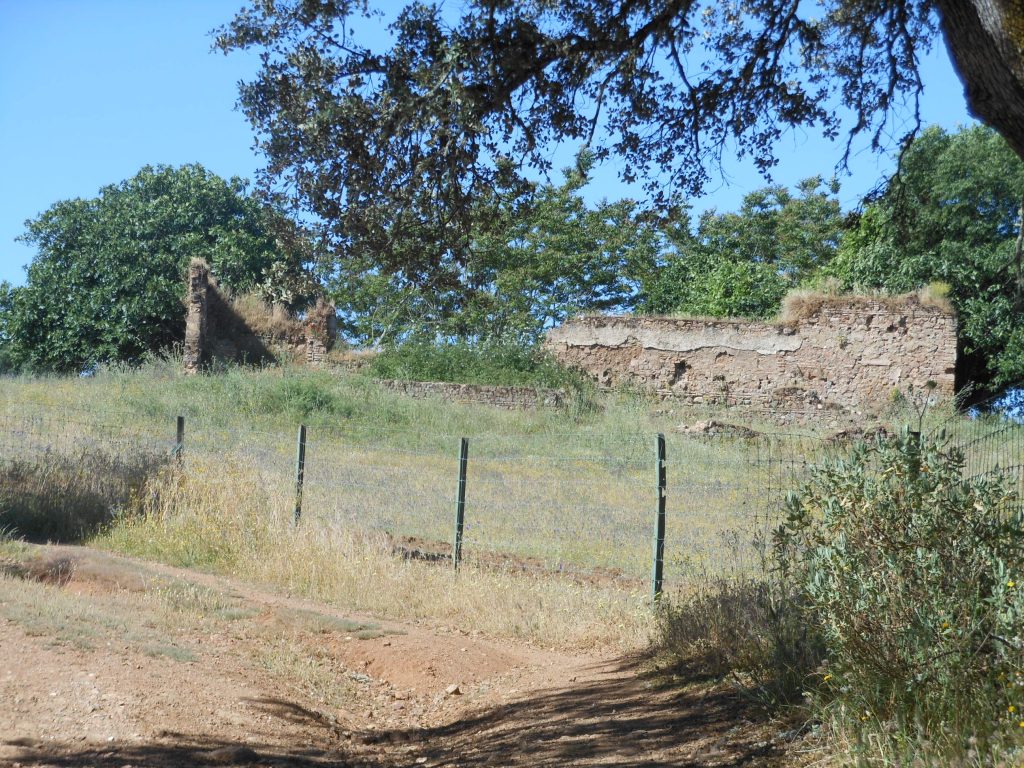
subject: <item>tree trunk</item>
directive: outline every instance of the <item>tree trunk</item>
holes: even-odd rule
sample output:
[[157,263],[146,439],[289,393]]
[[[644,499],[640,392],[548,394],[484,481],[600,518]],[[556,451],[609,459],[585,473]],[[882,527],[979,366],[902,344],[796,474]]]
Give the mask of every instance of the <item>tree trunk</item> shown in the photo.
[[1024,199],[1022,199],[1019,210],[1019,228],[1015,251],[1016,286],[1015,299],[1016,309],[1019,313],[1024,307]]
[[1024,0],[935,0],[940,12],[945,40],[956,70],[963,84],[969,109],[974,116],[1000,133],[1020,158],[1024,159]]

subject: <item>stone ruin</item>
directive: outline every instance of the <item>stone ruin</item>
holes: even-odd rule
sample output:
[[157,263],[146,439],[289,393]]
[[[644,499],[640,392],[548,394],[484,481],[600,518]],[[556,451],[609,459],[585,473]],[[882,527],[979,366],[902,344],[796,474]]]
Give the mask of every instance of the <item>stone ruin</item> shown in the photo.
[[231,300],[221,292],[204,261],[195,258],[190,265],[187,280],[185,331],[183,366],[186,373],[197,373],[215,361],[254,364],[286,361],[318,367],[323,364],[337,337],[335,308],[322,298],[300,319],[291,315],[281,306],[268,307],[260,302],[247,299]]
[[719,404],[789,411],[835,409],[857,413],[880,412],[896,391],[931,389],[939,398],[953,395],[957,345],[957,321],[949,309],[910,295],[890,298],[848,297],[822,298],[805,307],[802,316],[790,322],[756,322],[731,320],[628,316],[587,316],[572,320],[549,332],[545,344],[561,363],[582,370],[604,386],[631,386],[691,404]]

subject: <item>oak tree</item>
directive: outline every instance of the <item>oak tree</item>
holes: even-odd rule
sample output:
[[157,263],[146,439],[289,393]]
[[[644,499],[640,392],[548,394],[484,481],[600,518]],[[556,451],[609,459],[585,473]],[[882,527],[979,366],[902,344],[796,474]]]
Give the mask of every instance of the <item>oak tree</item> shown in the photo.
[[668,246],[662,250],[659,268],[650,271],[642,285],[641,310],[648,312],[754,318],[768,318],[778,314],[784,294],[812,278],[819,269],[830,262],[841,242],[845,221],[837,197],[838,183],[815,177],[799,182],[795,194],[783,186],[773,185],[748,193],[738,211],[721,213],[712,209],[701,214],[693,228],[688,217],[680,217],[664,230]]
[[254,0],[217,34],[221,50],[256,49],[263,64],[256,78],[241,85],[240,105],[254,127],[267,162],[263,181],[320,224],[335,255],[360,260],[418,290],[431,284],[441,291],[465,289],[461,275],[474,236],[490,222],[473,201],[497,191],[513,206],[531,193],[525,179],[549,168],[553,145],[587,145],[599,160],[615,154],[624,179],[644,179],[653,201],[666,205],[702,190],[725,154],[747,155],[767,174],[775,163],[773,148],[786,131],[807,125],[829,136],[868,141],[873,147],[904,143],[915,133],[917,101],[923,87],[917,62],[943,36],[964,82],[967,102],[976,115],[1002,133],[1019,155],[1024,155],[1024,32],[1019,4],[1008,0],[763,0],[620,0],[516,0],[466,0],[456,13],[439,3],[411,2],[389,24],[390,48],[375,50],[362,41],[367,26],[386,22],[365,0]]
[[377,345],[414,338],[533,345],[546,329],[575,313],[589,311],[629,311],[636,305],[642,285],[654,270],[659,237],[654,224],[631,199],[587,204],[580,192],[587,182],[592,160],[581,154],[575,166],[564,170],[563,183],[536,185],[528,201],[514,208],[503,205],[499,194],[486,194],[474,202],[478,212],[462,266],[445,280],[441,266],[455,270],[454,264],[439,265],[433,280],[415,285],[396,272],[381,270],[373,260],[346,259],[337,265],[327,287],[341,314],[348,336],[356,341]]

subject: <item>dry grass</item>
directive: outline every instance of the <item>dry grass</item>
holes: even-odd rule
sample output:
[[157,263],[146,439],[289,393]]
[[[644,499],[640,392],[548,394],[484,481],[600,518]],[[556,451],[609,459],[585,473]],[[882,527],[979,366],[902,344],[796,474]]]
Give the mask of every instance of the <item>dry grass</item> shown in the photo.
[[[115,457],[171,450],[176,414],[186,413],[185,461],[181,472],[166,469],[108,512],[122,510],[98,540],[102,545],[158,560],[234,574],[358,610],[398,618],[423,618],[550,646],[633,647],[646,639],[651,620],[647,594],[656,499],[654,433],[665,432],[668,440],[668,529],[666,575],[672,593],[688,592],[709,577],[750,575],[759,564],[750,540],[765,531],[777,502],[822,447],[815,437],[790,436],[773,441],[698,437],[672,432],[679,423],[708,418],[707,409],[667,408],[634,394],[607,395],[604,409],[581,416],[557,411],[516,412],[411,399],[382,390],[365,377],[275,369],[263,371],[230,370],[219,376],[184,377],[168,362],[134,372],[107,370],[90,379],[11,379],[0,397],[0,456],[29,458],[41,477],[54,475],[46,463],[102,446]],[[451,540],[459,437],[471,439],[463,570],[456,578],[446,564],[401,559],[392,547],[403,536],[420,536],[444,554]],[[309,424],[302,525],[293,529],[295,425]],[[50,496],[48,509],[59,511],[58,498]],[[761,428],[752,414],[744,424]],[[511,555],[510,568],[497,567]]]
[[[202,624],[208,626],[217,618],[198,606],[181,604],[180,599],[169,601],[165,590],[133,594],[125,592],[114,595],[82,595],[64,590],[59,582],[37,577],[29,566],[21,572],[0,573],[0,617],[20,626],[28,635],[47,638],[52,643],[87,650],[113,643],[150,655],[160,655],[179,661],[190,661],[196,658],[194,650],[179,637],[186,629]],[[176,584],[168,590],[175,592],[180,587]]]
[[290,341],[305,339],[305,333],[302,322],[293,316],[283,306],[267,304],[257,293],[246,293],[230,299],[229,306],[238,317],[253,333],[273,341]]
[[845,306],[858,306],[874,304],[880,304],[891,310],[916,306],[929,307],[945,314],[953,314],[954,310],[948,298],[948,287],[940,283],[932,283],[914,292],[894,295],[882,292],[847,294],[835,293],[828,290],[798,289],[789,292],[784,299],[778,322],[789,325],[796,324],[817,314],[824,305]]
[[44,461],[32,454],[15,455],[0,463],[0,529],[33,541],[77,542],[85,539],[111,520],[118,510],[130,506],[144,489],[147,479],[169,460],[167,454],[140,450],[122,453],[83,445],[69,452],[47,450]]
[[305,520],[298,526],[291,525],[291,498],[266,483],[264,477],[234,461],[214,463],[196,459],[183,474],[169,470],[154,485],[138,513],[120,518],[96,543],[116,550],[175,564],[212,569],[334,605],[396,619],[432,619],[446,625],[479,630],[491,636],[522,639],[547,646],[582,648],[634,648],[648,639],[652,618],[643,595],[612,588],[581,585],[547,575],[519,575],[468,566],[455,575],[446,565],[403,560],[378,536],[316,520]]

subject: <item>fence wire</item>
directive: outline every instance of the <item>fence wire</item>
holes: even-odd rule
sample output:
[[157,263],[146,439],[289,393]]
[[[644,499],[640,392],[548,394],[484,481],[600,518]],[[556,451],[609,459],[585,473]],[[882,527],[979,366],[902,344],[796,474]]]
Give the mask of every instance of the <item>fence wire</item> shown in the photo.
[[1024,517],[1024,426],[1017,415],[1008,414],[998,409],[1001,398],[994,398],[972,406],[968,412],[970,417],[952,416],[942,420],[928,431],[930,436],[952,450],[960,452],[963,457],[965,478],[989,477],[998,479],[1013,493],[1014,501],[1009,512]]
[[[616,582],[641,583],[650,578],[658,493],[656,435],[581,432],[530,435],[470,434],[463,553],[467,559],[525,570],[551,571]],[[778,522],[786,493],[799,487],[822,460],[846,448],[814,436],[780,432],[775,434],[729,435],[667,434],[665,579],[668,589],[689,582],[696,574],[740,575],[758,566],[757,541],[765,542]],[[308,428],[306,443],[301,525],[323,523],[380,532],[410,556],[440,559],[452,552],[460,434],[390,427],[354,429],[341,425]],[[11,404],[0,416],[0,464],[44,460],[47,455],[96,451],[171,455],[177,446],[174,419],[158,412],[147,416],[109,411],[92,420],[87,412]],[[279,501],[294,497],[297,432],[210,423],[197,414],[186,416],[183,471],[215,471],[229,462],[253,471],[260,481],[251,491]],[[965,454],[966,475],[999,472],[1023,492],[1024,439],[1020,425],[1002,420],[957,417],[940,426],[947,441]]]

